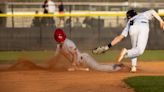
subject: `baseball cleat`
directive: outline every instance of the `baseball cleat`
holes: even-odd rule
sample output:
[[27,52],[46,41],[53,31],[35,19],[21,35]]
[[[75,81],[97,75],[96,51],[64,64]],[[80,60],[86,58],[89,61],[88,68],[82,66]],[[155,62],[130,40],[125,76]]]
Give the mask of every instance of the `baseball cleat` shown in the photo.
[[135,73],[137,70],[135,66],[132,67],[130,72]]
[[122,62],[121,61],[124,57],[127,52],[127,49],[123,48],[118,59],[118,62]]
[[126,66],[122,63],[118,64],[114,64],[113,67],[114,71],[117,67],[121,67],[119,68]]

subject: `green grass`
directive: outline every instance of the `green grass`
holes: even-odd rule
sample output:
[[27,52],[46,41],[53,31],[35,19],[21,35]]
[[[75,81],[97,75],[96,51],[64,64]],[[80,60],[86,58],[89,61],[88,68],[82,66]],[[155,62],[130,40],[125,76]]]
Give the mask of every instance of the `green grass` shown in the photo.
[[53,57],[54,53],[53,51],[13,51],[3,52],[5,51],[2,52],[1,50],[0,55],[0,64],[4,64],[13,63],[20,58],[26,58],[32,60],[33,60],[38,63],[45,61],[52,57]]
[[[20,58],[24,57],[35,61],[39,63],[40,61],[40,63],[45,61],[52,57],[54,55],[54,51],[0,51],[0,64],[7,63],[13,63]],[[139,57],[139,60],[144,61],[154,61],[152,60],[164,61],[164,50],[146,50],[144,54]],[[116,60],[119,55],[120,51],[118,51],[112,50],[100,55],[94,55],[89,51],[85,51],[87,52],[92,56],[98,61],[108,62],[111,61],[113,62],[116,61]],[[125,60],[123,61],[125,61],[129,60],[127,59]]]
[[135,92],[164,92],[164,76],[139,76],[135,77],[131,77],[124,80],[124,82],[128,84],[130,87],[134,88]]
[[[164,50],[146,50],[143,55],[139,56],[138,60],[143,61],[156,61],[154,60],[159,61],[164,61]],[[120,51],[108,51],[107,53],[99,55],[94,55],[92,56],[96,58],[96,60],[101,61],[115,61],[119,55]],[[126,59],[125,61],[127,61]]]
[[148,61],[156,60],[163,61],[164,61],[164,50],[149,50],[145,51],[145,53],[139,57],[139,60]]

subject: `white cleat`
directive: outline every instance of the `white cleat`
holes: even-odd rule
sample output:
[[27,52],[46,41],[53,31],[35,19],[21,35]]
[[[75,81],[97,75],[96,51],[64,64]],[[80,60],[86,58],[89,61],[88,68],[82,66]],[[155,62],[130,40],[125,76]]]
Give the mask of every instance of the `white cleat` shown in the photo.
[[135,66],[132,67],[130,72],[135,73],[137,70]]
[[118,59],[118,62],[122,62],[121,61],[124,57],[127,52],[127,49],[123,48],[120,55]]

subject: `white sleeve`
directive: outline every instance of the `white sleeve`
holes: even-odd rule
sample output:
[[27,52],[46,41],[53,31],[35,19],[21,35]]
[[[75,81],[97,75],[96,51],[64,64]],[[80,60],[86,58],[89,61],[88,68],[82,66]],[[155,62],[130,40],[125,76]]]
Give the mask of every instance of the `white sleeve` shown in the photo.
[[129,20],[126,26],[123,30],[121,34],[122,35],[125,37],[127,37],[130,25],[129,24]]
[[74,55],[72,57],[73,63],[77,63],[79,60],[78,56],[79,58],[78,54],[78,50],[76,46],[73,41],[70,40],[66,43],[69,44],[68,47],[68,52],[72,55]]
[[65,44],[67,46],[67,50],[70,52],[74,52],[76,48],[76,46],[74,42],[72,40],[66,39]]
[[76,50],[77,49],[75,44],[71,44],[69,47],[69,51],[71,52],[75,52]]
[[154,16],[157,20],[161,21],[162,19],[161,18],[155,10],[151,9],[152,10],[149,10],[143,13],[144,16],[149,20],[151,20]]

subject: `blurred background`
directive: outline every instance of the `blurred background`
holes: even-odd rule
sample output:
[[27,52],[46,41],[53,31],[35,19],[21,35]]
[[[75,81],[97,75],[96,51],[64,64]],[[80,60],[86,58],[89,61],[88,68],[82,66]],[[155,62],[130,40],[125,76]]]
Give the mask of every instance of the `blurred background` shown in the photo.
[[[154,9],[160,14],[164,13],[164,0],[61,0],[52,0],[55,4],[55,12],[56,14],[60,13],[58,8],[62,1],[64,10],[62,13],[75,13],[79,14],[108,13],[116,13],[115,16],[77,16],[71,16],[58,17],[56,16],[50,17],[18,16],[0,16],[0,51],[30,51],[55,50],[56,46],[56,43],[53,38],[53,33],[55,28],[63,28],[66,33],[68,38],[73,40],[77,45],[80,50],[89,50],[101,45],[106,44],[112,40],[113,38],[121,33],[127,21],[124,16],[117,16],[117,13],[126,13],[127,10],[133,8],[137,10],[138,12],[142,12],[150,9]],[[44,0],[0,0],[0,13],[5,14],[43,14],[44,10],[43,6]],[[147,49],[152,50],[164,50],[164,33],[160,27],[157,20],[151,20],[150,23],[150,37],[148,42]],[[125,47],[129,48],[131,47],[129,38],[124,40],[116,46],[111,49],[119,49]],[[160,17],[164,18],[163,16]]]

